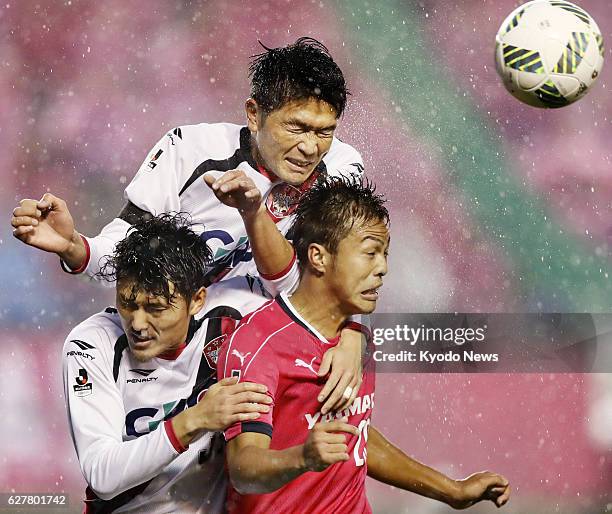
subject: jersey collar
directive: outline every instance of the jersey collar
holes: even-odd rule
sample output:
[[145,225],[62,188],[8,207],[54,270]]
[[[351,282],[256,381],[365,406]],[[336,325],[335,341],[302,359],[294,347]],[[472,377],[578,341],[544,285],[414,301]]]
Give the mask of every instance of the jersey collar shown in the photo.
[[334,345],[339,342],[340,334],[331,339],[325,338],[318,330],[302,317],[291,303],[287,294],[283,292],[276,297],[277,302],[281,308],[295,323],[301,326],[326,345]]

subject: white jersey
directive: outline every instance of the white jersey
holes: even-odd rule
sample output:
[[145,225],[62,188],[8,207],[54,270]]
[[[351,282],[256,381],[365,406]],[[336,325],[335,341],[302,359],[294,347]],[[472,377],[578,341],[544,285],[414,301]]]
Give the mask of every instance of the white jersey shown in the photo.
[[119,512],[171,513],[221,513],[224,509],[227,483],[224,468],[224,442],[220,433],[206,433],[191,443],[187,449],[182,448],[168,420],[186,408],[194,405],[214,382],[217,353],[224,338],[221,334],[230,331],[234,321],[228,318],[214,318],[191,322],[187,346],[170,358],[155,358],[145,362],[136,361],[131,354],[116,309],[110,308],[85,320],[70,332],[63,349],[63,375],[69,422],[81,469],[88,484],[86,513]]
[[[354,148],[334,138],[330,149],[305,185],[299,188],[280,182],[272,182],[264,170],[258,168],[251,155],[251,138],[248,128],[226,123],[208,124],[204,123],[172,129],[155,146],[125,191],[125,198],[139,208],[154,215],[174,211],[187,212],[195,225],[193,229],[205,238],[213,253],[213,264],[205,271],[209,284],[224,279],[239,276],[258,276],[243,221],[237,209],[223,205],[203,180],[204,173],[217,177],[228,170],[239,169],[251,177],[261,192],[269,212],[282,233],[286,234],[292,222],[292,213],[302,192],[320,175],[360,177],[363,173],[362,158]],[[125,237],[130,223],[116,217],[98,236],[87,239],[91,255],[84,271],[92,278],[99,270],[102,257],[112,254],[115,243]],[[288,288],[283,285],[278,289],[273,281],[264,283],[272,295]]]

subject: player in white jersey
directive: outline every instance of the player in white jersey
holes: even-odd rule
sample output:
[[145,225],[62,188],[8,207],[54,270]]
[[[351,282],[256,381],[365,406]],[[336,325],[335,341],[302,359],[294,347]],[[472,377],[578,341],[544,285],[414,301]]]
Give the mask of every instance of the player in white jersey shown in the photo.
[[226,481],[223,461],[224,439],[218,431],[236,422],[254,420],[269,410],[265,386],[254,384],[238,384],[236,379],[216,383],[215,369],[217,353],[224,338],[235,321],[230,317],[207,317],[195,322],[193,315],[202,308],[206,294],[201,268],[212,256],[205,241],[192,232],[181,216],[167,214],[136,223],[100,272],[100,276],[116,282],[117,309],[109,308],[79,324],[68,336],[63,349],[63,375],[70,427],[81,469],[88,484],[86,510],[88,514],[112,512],[183,513],[222,513],[226,496]]
[[[84,237],[77,231],[65,201],[47,192],[40,201],[23,199],[13,213],[14,235],[27,244],[59,255],[65,270],[95,277],[100,267],[100,257],[111,253],[115,244],[123,238],[133,222],[147,216],[174,211],[189,212],[197,230],[213,250],[213,263],[205,270],[206,284],[237,277],[248,277],[239,286],[259,291],[261,284],[255,283],[259,274],[266,275],[272,296],[285,286],[275,281],[276,275],[255,267],[243,219],[238,211],[222,203],[210,188],[215,180],[234,170],[239,170],[254,181],[261,192],[268,212],[284,234],[291,223],[292,213],[301,195],[321,176],[363,175],[362,158],[355,149],[333,137],[337,122],[344,110],[348,92],[343,74],[322,44],[310,38],[300,38],[294,44],[279,48],[267,49],[250,63],[251,96],[245,103],[246,126],[221,123],[192,125],[175,128],[163,136],[154,147],[125,191],[126,207],[95,237]],[[323,409],[346,406],[355,395],[341,398],[347,390],[357,391],[361,377],[361,341],[358,333],[345,329],[337,350],[330,354],[332,373],[323,394],[328,397]]]

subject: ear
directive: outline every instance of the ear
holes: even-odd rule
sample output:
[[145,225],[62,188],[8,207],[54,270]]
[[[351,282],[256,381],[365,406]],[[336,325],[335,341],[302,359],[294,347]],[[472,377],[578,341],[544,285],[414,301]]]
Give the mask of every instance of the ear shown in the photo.
[[248,98],[245,103],[245,111],[247,119],[247,127],[251,133],[255,133],[259,130],[258,115],[259,108],[257,102],[252,98]]
[[320,275],[324,275],[331,264],[332,257],[325,247],[319,244],[311,243],[308,249],[308,260],[311,267]]
[[206,296],[206,288],[202,287],[196,291],[193,295],[190,303],[189,310],[189,315],[192,316],[199,312],[203,307],[205,302]]

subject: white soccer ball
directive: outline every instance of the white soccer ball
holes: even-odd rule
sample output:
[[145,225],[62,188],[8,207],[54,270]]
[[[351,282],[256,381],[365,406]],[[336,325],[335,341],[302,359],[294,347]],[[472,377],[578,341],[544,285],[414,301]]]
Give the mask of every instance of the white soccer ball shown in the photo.
[[604,42],[598,26],[588,13],[573,3],[561,0],[534,0],[524,4],[512,12],[504,21],[496,36],[496,68],[509,92],[520,100],[532,106],[554,108],[565,106],[584,96],[601,72],[604,58]]

